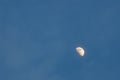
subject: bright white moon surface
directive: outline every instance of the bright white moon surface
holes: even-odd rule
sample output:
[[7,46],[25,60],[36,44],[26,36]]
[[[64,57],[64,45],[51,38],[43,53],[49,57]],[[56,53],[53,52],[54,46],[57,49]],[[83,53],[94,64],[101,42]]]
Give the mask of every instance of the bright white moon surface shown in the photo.
[[84,56],[85,51],[84,50],[82,47],[77,47],[76,50],[81,56]]

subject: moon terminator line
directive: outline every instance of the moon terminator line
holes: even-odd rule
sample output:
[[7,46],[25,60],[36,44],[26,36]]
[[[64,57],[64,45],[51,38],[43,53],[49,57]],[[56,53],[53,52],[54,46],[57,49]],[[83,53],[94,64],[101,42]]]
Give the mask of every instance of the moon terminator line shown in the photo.
[[79,55],[84,56],[85,51],[84,50],[82,47],[77,47],[76,50],[79,54]]

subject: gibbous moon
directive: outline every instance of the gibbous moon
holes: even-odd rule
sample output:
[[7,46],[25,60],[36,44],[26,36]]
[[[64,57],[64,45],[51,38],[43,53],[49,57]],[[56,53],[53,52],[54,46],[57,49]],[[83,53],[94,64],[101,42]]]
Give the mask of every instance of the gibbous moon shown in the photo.
[[84,50],[82,47],[77,47],[76,50],[81,56],[84,56],[85,51]]

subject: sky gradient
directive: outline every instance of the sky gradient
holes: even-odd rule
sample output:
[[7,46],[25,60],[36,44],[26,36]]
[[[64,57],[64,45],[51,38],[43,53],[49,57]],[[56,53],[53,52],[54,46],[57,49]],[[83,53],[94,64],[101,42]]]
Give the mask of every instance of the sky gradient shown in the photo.
[[[120,0],[1,0],[0,3],[0,80],[120,80],[120,22]],[[74,49],[79,46],[83,47],[85,50],[85,56],[81,57]]]

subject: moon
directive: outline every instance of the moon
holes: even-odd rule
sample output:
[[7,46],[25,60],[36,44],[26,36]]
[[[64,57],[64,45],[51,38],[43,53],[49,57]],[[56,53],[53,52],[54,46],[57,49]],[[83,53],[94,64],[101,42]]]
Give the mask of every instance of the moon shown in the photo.
[[76,50],[79,54],[79,55],[84,56],[85,51],[84,50],[82,47],[77,47]]

